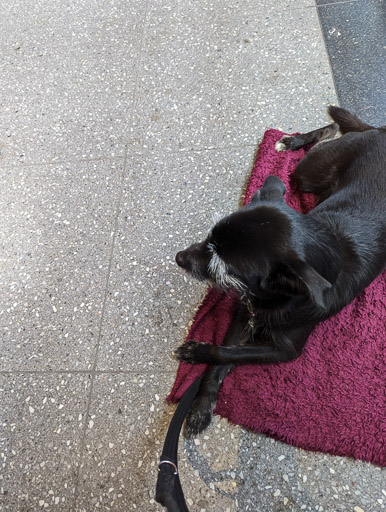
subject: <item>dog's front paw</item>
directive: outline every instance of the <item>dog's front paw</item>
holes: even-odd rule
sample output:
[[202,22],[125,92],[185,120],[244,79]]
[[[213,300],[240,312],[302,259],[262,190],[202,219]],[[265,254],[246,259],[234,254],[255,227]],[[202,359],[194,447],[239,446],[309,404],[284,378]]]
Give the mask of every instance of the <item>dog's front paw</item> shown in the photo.
[[289,136],[283,136],[280,140],[276,142],[275,146],[275,150],[278,152],[283,152],[289,150],[287,149],[292,149],[291,146],[291,144],[293,137]]
[[205,363],[205,360],[210,348],[209,344],[193,341],[188,341],[175,350],[174,353],[175,357],[179,360],[187,363],[194,364]]
[[194,403],[186,418],[184,432],[184,436],[187,438],[194,438],[203,431],[210,425],[212,417],[212,405],[209,401],[198,398]]

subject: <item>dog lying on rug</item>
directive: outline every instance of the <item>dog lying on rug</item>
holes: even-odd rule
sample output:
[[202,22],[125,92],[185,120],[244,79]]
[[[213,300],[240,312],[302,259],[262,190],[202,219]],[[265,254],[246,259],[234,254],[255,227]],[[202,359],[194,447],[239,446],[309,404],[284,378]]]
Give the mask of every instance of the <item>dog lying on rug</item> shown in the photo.
[[[317,324],[337,313],[348,304],[386,268],[386,127],[377,129],[367,125],[346,110],[330,106],[329,113],[335,123],[307,134],[283,137],[276,145],[277,151],[296,150],[311,144],[316,144],[301,161],[296,170],[296,179],[301,190],[315,194],[319,201],[319,205],[305,215],[292,210],[284,201],[285,186],[279,178],[269,175],[261,189],[256,192],[249,204],[218,222],[203,242],[195,244],[175,255],[177,264],[195,277],[223,290],[237,290],[239,298],[237,311],[221,346],[190,341],[177,348],[176,355],[179,360],[194,364],[205,363],[210,365],[204,374],[199,393],[186,420],[185,431],[186,436],[195,436],[209,426],[221,382],[236,365],[256,363],[275,363],[293,360],[300,355],[311,332]],[[335,140],[326,140],[334,137],[339,128],[343,136]]]

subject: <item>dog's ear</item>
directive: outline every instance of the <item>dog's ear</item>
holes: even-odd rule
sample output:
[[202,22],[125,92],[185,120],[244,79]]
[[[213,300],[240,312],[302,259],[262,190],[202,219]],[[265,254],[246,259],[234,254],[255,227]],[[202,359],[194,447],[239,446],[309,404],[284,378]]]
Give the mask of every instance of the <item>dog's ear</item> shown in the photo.
[[327,309],[324,299],[324,292],[331,288],[332,284],[324,278],[312,267],[305,262],[299,259],[291,263],[291,268],[305,288],[305,290],[312,301],[322,309]]
[[260,190],[257,190],[251,198],[250,203],[251,204],[257,202],[258,202],[262,199],[260,197],[261,195]]
[[281,179],[273,175],[269,175],[265,181],[263,186],[252,196],[251,203],[261,201],[267,201],[280,202],[284,201],[284,195],[287,189]]
[[323,310],[327,309],[323,296],[325,291],[331,288],[331,283],[322,277],[315,269],[305,262],[299,259],[290,262],[276,271],[268,278],[263,280],[261,284],[262,288],[269,289],[286,293],[290,295],[306,295],[318,306]]

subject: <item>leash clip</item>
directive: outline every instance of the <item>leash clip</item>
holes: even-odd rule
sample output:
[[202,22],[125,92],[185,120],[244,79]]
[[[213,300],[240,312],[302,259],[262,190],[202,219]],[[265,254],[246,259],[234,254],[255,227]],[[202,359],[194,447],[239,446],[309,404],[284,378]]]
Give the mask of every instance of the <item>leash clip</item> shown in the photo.
[[163,464],[169,464],[173,466],[174,470],[175,470],[174,475],[177,475],[178,473],[178,469],[175,463],[172,462],[168,460],[161,460],[158,465],[158,471],[160,471],[160,466]]

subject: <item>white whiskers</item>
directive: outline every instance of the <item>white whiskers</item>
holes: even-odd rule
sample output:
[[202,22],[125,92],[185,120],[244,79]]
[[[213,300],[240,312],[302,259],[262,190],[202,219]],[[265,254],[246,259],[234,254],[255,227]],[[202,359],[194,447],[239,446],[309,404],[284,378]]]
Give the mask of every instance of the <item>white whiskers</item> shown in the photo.
[[223,289],[230,288],[235,288],[243,293],[245,290],[245,286],[243,283],[233,276],[229,275],[228,268],[226,264],[217,253],[214,244],[208,244],[208,248],[212,254],[208,267],[209,272],[218,286]]
[[212,221],[213,225],[217,224],[218,222],[227,216],[226,214],[222,214],[217,212],[212,212]]

